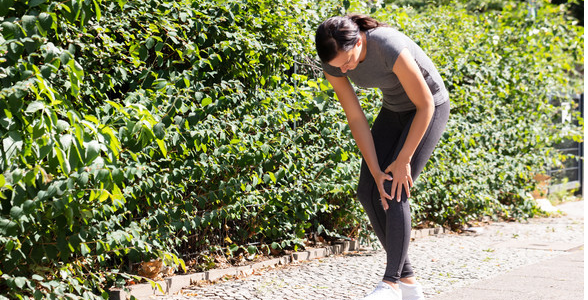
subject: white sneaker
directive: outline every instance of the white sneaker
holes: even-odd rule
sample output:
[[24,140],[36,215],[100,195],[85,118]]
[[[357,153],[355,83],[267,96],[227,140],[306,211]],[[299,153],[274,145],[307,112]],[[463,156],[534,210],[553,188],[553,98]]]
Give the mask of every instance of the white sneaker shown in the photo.
[[382,281],[377,286],[370,294],[360,300],[402,300],[402,292],[394,288],[390,285]]
[[419,283],[413,284],[407,284],[400,281],[399,280],[399,285],[400,289],[402,292],[402,300],[425,300],[424,295],[422,288],[422,287]]

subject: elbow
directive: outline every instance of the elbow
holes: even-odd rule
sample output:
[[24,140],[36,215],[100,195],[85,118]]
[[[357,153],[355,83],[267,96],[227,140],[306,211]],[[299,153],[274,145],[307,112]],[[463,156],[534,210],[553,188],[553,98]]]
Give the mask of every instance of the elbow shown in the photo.
[[435,106],[434,101],[432,95],[428,97],[424,97],[424,99],[423,101],[418,103],[416,106],[417,111],[422,111],[430,113],[433,113],[434,111]]

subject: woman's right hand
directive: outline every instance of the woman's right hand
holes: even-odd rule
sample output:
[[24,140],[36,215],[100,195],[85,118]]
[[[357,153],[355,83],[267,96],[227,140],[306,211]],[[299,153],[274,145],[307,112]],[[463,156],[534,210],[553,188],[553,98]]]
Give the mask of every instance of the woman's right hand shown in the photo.
[[384,185],[385,180],[392,181],[392,176],[386,173],[380,171],[379,173],[374,176],[374,178],[376,185],[377,185],[380,196],[380,200],[382,201],[382,205],[385,211],[389,208],[387,201],[388,200],[392,200],[392,196],[385,192]]

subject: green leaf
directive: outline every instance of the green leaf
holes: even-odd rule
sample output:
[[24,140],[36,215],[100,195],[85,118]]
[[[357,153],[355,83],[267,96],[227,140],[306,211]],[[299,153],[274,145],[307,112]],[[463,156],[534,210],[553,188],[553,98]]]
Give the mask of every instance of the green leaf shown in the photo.
[[15,38],[17,36],[15,36],[17,29],[17,25],[13,24],[15,23],[5,21],[5,22],[2,23],[2,30],[3,38],[7,40],[10,40]]
[[250,254],[254,254],[257,253],[257,247],[250,245],[247,249]]
[[22,207],[18,206],[13,206],[10,211],[10,216],[15,220],[19,220],[22,215],[23,215],[23,211]]
[[98,198],[99,202],[103,202],[107,200],[111,195],[108,191],[104,190],[101,190],[100,193],[99,200]]
[[44,279],[43,277],[37,274],[34,274],[30,277],[34,280],[39,281],[43,281]]
[[14,282],[18,288],[22,289],[28,281],[25,277],[16,277],[14,280]]
[[167,80],[163,79],[156,79],[153,83],[152,85],[155,89],[160,90],[166,87],[167,83]]
[[41,12],[38,17],[39,23],[42,29],[46,31],[47,31],[52,28],[51,27],[53,23],[53,19],[51,15],[45,12]]
[[70,124],[67,122],[63,120],[58,120],[57,123],[56,128],[58,133],[63,133],[61,132],[68,131],[70,128]]
[[211,104],[212,103],[212,99],[209,97],[207,97],[203,99],[201,103],[202,106],[204,107]]
[[28,6],[32,8],[38,6],[46,2],[46,0],[30,0],[28,4],[30,5]]
[[32,36],[35,32],[37,19],[35,16],[27,15],[26,15],[22,17],[22,25],[24,29],[28,36]]
[[85,145],[86,150],[85,153],[85,162],[86,164],[90,164],[93,160],[99,156],[100,152],[100,145],[98,141],[91,141]]
[[67,51],[63,51],[59,56],[60,60],[63,65],[67,65],[70,61],[73,56],[66,50]]
[[59,161],[62,171],[65,175],[69,174],[71,171],[71,169],[70,164],[68,159],[66,159],[66,156],[63,150],[57,146],[55,146],[54,149],[56,155]]
[[24,181],[26,185],[36,187],[36,185],[35,181],[38,170],[31,170],[27,172],[24,177]]
[[102,14],[99,1],[95,0],[93,0],[94,8],[96,16],[96,21],[99,22],[100,22],[101,18],[102,18]]
[[146,40],[145,45],[147,49],[151,49],[155,44],[155,40],[151,37],[150,37]]
[[32,102],[28,105],[26,110],[24,111],[27,113],[33,114],[39,110],[45,109],[45,105],[43,102],[37,101],[33,101],[35,102]]
[[153,131],[156,138],[161,140],[165,138],[165,124],[161,123],[157,123],[153,128]]
[[10,220],[4,219],[0,219],[0,233],[4,236],[15,236],[17,233],[18,224],[14,222]]
[[70,134],[64,134],[66,135],[62,135],[59,140],[61,145],[61,149],[62,149],[65,151],[69,150],[72,145],[74,141],[74,137]]
[[159,139],[156,140],[156,141],[161,151],[165,158],[166,156],[167,158],[167,148],[164,141]]
[[278,181],[277,180],[274,173],[272,172],[268,172],[269,174],[269,176],[271,180],[274,184]]
[[14,0],[0,0],[0,17],[6,16],[8,14],[9,10],[14,4]]
[[91,251],[89,247],[86,243],[81,243],[80,246],[81,254],[85,256],[89,254]]

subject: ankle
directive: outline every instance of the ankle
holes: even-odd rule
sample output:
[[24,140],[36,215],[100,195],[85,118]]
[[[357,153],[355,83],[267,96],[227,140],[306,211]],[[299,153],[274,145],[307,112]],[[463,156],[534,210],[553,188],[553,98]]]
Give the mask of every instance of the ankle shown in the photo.
[[400,283],[406,284],[409,285],[413,285],[417,284],[417,282],[415,278],[416,277],[408,277],[406,278],[402,278],[400,279]]
[[394,289],[399,290],[399,285],[400,284],[396,283],[390,281],[384,280],[382,281],[393,287]]

